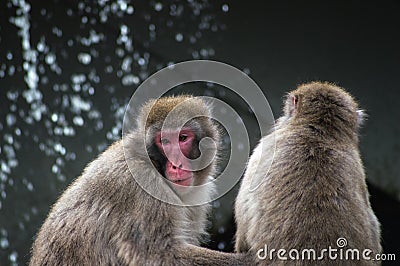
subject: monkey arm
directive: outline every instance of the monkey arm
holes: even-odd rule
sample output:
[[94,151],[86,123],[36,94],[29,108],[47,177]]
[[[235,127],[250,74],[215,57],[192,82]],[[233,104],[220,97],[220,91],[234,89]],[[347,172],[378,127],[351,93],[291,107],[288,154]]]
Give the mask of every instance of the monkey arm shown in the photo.
[[249,265],[247,258],[244,253],[225,253],[189,244],[186,244],[174,247],[170,247],[166,249],[160,249],[158,253],[154,252],[151,252],[146,255],[136,253],[134,246],[129,242],[127,241],[119,245],[117,252],[118,261],[122,262],[123,265],[135,266],[140,265],[147,265],[152,266],[159,265],[184,266],[188,265],[203,266],[216,266],[214,265],[222,266]]
[[226,253],[213,250],[209,249],[188,244],[180,248],[180,252],[177,253],[176,258],[182,265],[228,265],[249,265],[246,262],[246,258],[245,254],[241,253]]

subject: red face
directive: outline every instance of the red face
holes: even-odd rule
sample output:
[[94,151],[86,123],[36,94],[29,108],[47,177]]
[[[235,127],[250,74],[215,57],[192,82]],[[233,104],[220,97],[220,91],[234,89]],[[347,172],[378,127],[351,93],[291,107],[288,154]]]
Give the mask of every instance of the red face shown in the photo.
[[188,157],[193,147],[195,139],[195,135],[193,131],[189,129],[183,129],[179,132],[171,131],[158,132],[155,137],[155,142],[158,148],[163,155],[167,158],[167,162],[165,168],[165,176],[167,179],[175,184],[183,186],[189,186],[193,185],[194,176],[192,171],[190,171],[190,160]]

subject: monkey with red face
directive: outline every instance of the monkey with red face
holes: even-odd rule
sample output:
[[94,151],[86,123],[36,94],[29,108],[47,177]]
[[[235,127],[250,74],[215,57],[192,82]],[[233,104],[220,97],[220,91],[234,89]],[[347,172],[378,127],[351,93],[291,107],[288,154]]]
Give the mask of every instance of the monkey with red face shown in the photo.
[[218,252],[199,247],[200,239],[204,234],[209,204],[194,206],[199,202],[207,202],[211,198],[215,188],[211,178],[215,173],[214,157],[218,148],[219,134],[216,126],[210,118],[210,107],[200,98],[188,96],[178,96],[153,100],[144,105],[137,119],[137,128],[115,143],[85,168],[82,175],[75,180],[55,203],[40,230],[33,245],[30,265],[241,265],[241,255]]
[[[188,129],[180,130],[177,140],[174,140],[174,132],[165,132],[162,137],[161,132],[157,133],[155,137],[155,142],[159,151],[161,151],[162,156],[177,156],[175,164],[168,160],[164,165],[165,167],[165,175],[169,180],[175,184],[183,186],[189,186],[193,185],[193,172],[184,169],[190,168],[190,166],[186,165],[186,158],[189,156],[194,144],[196,136],[192,130]],[[180,156],[181,152],[183,156]],[[185,158],[178,158],[183,157]]]

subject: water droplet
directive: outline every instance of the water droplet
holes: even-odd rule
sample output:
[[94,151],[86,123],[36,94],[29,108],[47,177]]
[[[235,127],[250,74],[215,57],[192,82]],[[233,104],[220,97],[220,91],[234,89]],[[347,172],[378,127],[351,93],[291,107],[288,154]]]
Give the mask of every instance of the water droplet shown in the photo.
[[162,3],[158,3],[160,2],[156,3],[154,6],[154,9],[157,11],[161,11],[163,7]]
[[75,116],[73,119],[73,123],[78,126],[83,126],[84,122],[83,118],[80,116]]
[[50,65],[54,63],[56,59],[56,58],[55,54],[51,53],[50,53],[46,55],[45,60],[48,65]]
[[[5,134],[4,137],[5,142],[7,142],[9,144],[13,144],[14,140],[12,135],[8,134]],[[12,149],[10,146],[5,145],[4,147],[10,147]]]
[[27,70],[27,75],[25,77],[25,82],[27,83],[28,87],[32,89],[36,89],[37,88],[37,84],[39,80],[39,78],[34,67],[30,67],[28,71]]
[[229,10],[229,6],[227,4],[223,4],[222,7],[222,11],[224,12],[228,12]]
[[42,117],[42,114],[45,113],[46,109],[44,105],[34,106],[36,105],[34,105],[31,110],[30,113],[33,118],[37,121],[40,121]]
[[11,173],[11,170],[9,166],[5,162],[1,162],[1,169],[4,173],[8,174]]
[[113,72],[113,66],[112,65],[108,65],[107,67],[106,65],[105,72],[109,74]]
[[38,209],[36,207],[32,207],[31,210],[32,214],[37,215],[38,213]]
[[181,42],[183,39],[183,35],[181,33],[177,33],[175,36],[175,40],[178,42]]
[[122,78],[122,84],[125,86],[133,85],[134,84],[138,84],[140,81],[138,77],[133,75],[134,74],[130,74],[125,76]]
[[78,55],[78,61],[81,63],[85,65],[88,65],[91,61],[91,55],[86,53],[81,53],[79,54]]
[[103,127],[103,122],[100,120],[99,122],[98,120],[95,126],[95,130],[98,131],[102,129]]
[[145,65],[146,62],[144,58],[139,58],[138,63],[141,67],[142,66]]
[[23,97],[26,99],[27,103],[32,103],[34,101],[38,101],[42,99],[42,93],[39,91],[35,89],[28,89],[30,90],[25,90],[23,93]]
[[86,76],[83,74],[73,74],[71,77],[72,82],[75,84],[81,84],[86,81]]
[[37,50],[40,52],[44,52],[46,47],[46,46],[43,40],[41,40],[37,45]]
[[91,153],[93,150],[92,146],[88,145],[87,144],[85,148],[88,153]]
[[59,167],[59,165],[58,167],[55,163],[52,167],[52,171],[54,174],[58,174],[60,172]]
[[6,118],[6,122],[8,126],[11,126],[15,124],[16,122],[16,116],[13,114],[7,114]]
[[0,239],[0,247],[3,249],[5,249],[9,247],[9,242],[7,238],[4,237]]
[[10,261],[15,263],[17,262],[18,254],[16,251],[14,251],[10,253],[9,258]]
[[[73,136],[75,135],[75,131],[74,128],[70,127],[64,127],[63,130],[63,134],[66,136]],[[64,155],[65,155],[65,148],[61,154]]]
[[66,160],[70,161],[71,160],[75,160],[76,158],[76,154],[72,152],[71,153],[67,153],[65,157]]
[[8,177],[5,173],[1,172],[0,172],[0,179],[4,184],[5,180],[6,182]]
[[56,143],[55,145],[54,143],[54,149],[55,151],[60,153],[61,155],[65,155],[66,151],[66,150],[60,143]]
[[57,122],[58,118],[58,115],[55,113],[54,112],[51,116],[51,120],[54,122]]
[[29,191],[33,191],[34,189],[33,184],[30,182],[29,181],[26,185],[26,186]]
[[16,101],[19,95],[19,92],[17,91],[8,91],[7,94],[7,98],[12,101]]
[[204,57],[208,57],[208,51],[205,49],[201,49],[200,51],[200,55]]
[[221,234],[225,233],[225,227],[224,226],[220,226],[218,229],[218,233]]
[[131,15],[132,14],[134,13],[134,8],[131,6],[129,6],[127,10],[127,13]]
[[63,36],[62,35],[62,30],[61,29],[57,27],[53,27],[52,31],[53,33],[54,34],[59,37]]
[[121,35],[126,35],[128,32],[128,27],[125,25],[121,25],[120,32],[121,30]]
[[132,59],[131,57],[128,57],[124,58],[124,59],[122,63],[121,68],[121,69],[126,72],[129,72],[131,68]]
[[194,59],[198,59],[199,58],[199,54],[198,51],[194,51],[192,52],[192,56]]
[[119,6],[120,10],[125,11],[127,8],[127,3],[123,1],[118,1]]

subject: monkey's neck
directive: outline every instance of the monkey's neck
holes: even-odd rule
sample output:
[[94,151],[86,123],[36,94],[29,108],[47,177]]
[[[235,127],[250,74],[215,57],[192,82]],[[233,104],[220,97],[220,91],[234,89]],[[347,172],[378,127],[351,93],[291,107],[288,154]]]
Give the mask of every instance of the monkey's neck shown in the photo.
[[[199,245],[199,242],[207,236],[206,228],[207,220],[208,215],[211,209],[211,205],[210,202],[216,190],[215,184],[213,182],[209,182],[214,179],[210,176],[207,181],[207,186],[192,187],[192,191],[180,197],[185,204],[193,206],[182,207],[181,209],[183,217],[182,222],[182,227],[181,235],[184,241],[192,244]],[[205,203],[201,205],[197,205],[200,203]]]

